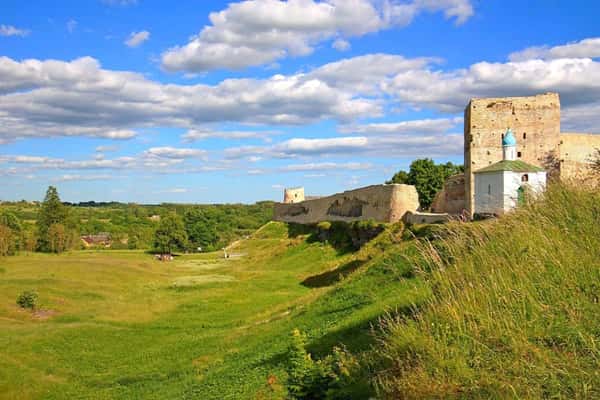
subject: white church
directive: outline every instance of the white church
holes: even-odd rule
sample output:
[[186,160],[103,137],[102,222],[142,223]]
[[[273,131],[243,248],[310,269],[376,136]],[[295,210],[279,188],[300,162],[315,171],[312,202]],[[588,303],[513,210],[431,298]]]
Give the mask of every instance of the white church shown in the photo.
[[515,208],[519,205],[525,203],[527,196],[535,196],[545,190],[546,184],[546,173],[542,168],[517,160],[517,142],[512,132],[509,128],[502,139],[503,151],[503,160],[474,172],[475,178],[475,184],[474,213],[482,215],[501,215]]

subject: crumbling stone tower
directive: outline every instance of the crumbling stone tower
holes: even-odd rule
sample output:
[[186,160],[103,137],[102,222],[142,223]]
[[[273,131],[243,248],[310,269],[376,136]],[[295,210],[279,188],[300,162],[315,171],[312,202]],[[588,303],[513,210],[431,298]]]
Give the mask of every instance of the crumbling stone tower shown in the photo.
[[512,129],[518,140],[517,158],[531,164],[542,167],[548,171],[550,176],[559,169],[560,121],[560,101],[557,93],[548,93],[529,97],[519,97],[472,99],[465,110],[464,125],[465,202],[467,211],[473,214],[474,200],[474,179],[473,172],[502,159],[502,136],[508,128]]
[[305,195],[304,188],[302,187],[297,187],[293,188],[288,188],[284,189],[284,198],[283,203],[285,204],[289,204],[303,202],[305,199]]

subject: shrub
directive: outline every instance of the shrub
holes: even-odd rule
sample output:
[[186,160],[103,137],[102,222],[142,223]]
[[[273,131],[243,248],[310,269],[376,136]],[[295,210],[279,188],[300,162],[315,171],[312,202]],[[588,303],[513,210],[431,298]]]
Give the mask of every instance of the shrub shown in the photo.
[[350,353],[335,347],[332,354],[321,360],[314,361],[306,349],[306,336],[295,328],[292,334],[292,342],[289,352],[288,375],[287,387],[289,396],[293,399],[305,399],[316,400],[320,399],[331,400],[348,398],[349,394],[356,391],[354,373],[359,370],[359,363]]
[[23,291],[18,297],[16,303],[22,308],[35,309],[37,305],[38,298],[38,294],[36,292],[30,291]]

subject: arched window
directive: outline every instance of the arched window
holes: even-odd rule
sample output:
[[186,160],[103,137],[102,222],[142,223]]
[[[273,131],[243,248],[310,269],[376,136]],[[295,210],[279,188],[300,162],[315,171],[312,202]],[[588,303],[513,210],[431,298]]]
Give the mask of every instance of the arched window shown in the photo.
[[523,139],[526,139],[527,135],[526,133],[523,133]]
[[524,182],[528,182],[529,178],[528,180],[528,174],[523,174],[521,177],[521,181]]

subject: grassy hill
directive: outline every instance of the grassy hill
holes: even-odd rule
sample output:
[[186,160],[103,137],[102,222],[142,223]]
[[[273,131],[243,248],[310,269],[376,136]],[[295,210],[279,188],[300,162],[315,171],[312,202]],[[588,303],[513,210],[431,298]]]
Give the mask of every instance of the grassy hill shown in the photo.
[[[292,330],[299,329],[308,335],[308,351],[317,359],[326,357],[340,343],[352,361],[342,388],[329,396],[361,399],[376,395],[380,398],[595,398],[599,394],[600,286],[600,194],[556,187],[545,201],[496,221],[404,230],[401,225],[392,226],[357,252],[315,241],[314,236],[279,223],[270,223],[231,249],[232,258],[223,259],[219,253],[181,256],[171,263],[160,263],[140,251],[74,252],[59,256],[27,253],[0,261],[0,398],[122,398],[275,399],[284,397]],[[41,308],[33,313],[20,310],[14,303],[20,291],[34,288],[40,295]]]

